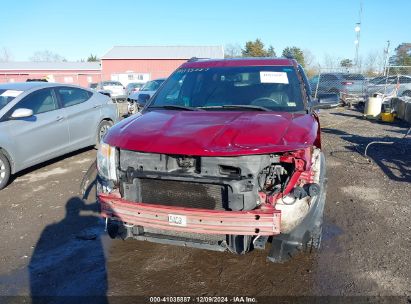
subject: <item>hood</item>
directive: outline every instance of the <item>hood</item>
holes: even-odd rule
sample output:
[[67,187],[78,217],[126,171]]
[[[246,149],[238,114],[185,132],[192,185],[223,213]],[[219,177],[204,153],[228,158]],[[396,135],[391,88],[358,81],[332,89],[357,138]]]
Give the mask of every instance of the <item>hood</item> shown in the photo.
[[112,127],[105,138],[105,142],[122,149],[153,153],[207,156],[223,156],[260,154],[301,149],[314,144],[319,126],[315,117],[309,114],[297,114],[273,112],[237,111],[190,111],[156,110],[151,112],[130,117]]

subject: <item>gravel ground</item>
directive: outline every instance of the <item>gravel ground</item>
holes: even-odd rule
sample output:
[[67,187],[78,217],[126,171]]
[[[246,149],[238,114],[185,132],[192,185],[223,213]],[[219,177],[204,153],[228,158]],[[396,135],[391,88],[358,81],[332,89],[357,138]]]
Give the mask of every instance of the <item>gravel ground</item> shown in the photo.
[[[84,150],[20,173],[6,189],[0,192],[0,204],[3,219],[0,223],[0,295],[237,295],[326,295],[411,296],[410,230],[411,166],[410,139],[401,139],[407,130],[405,125],[381,123],[362,119],[358,112],[342,109],[321,111],[322,134],[329,179],[326,207],[323,245],[320,251],[309,254],[300,254],[285,264],[272,264],[266,260],[267,251],[254,251],[244,256],[134,241],[109,240],[103,231],[104,225],[98,217],[97,206],[91,201],[82,201],[78,196],[81,178],[95,158],[96,150]],[[394,141],[395,144],[372,146],[369,150],[370,162],[361,155],[367,144],[373,140]]]

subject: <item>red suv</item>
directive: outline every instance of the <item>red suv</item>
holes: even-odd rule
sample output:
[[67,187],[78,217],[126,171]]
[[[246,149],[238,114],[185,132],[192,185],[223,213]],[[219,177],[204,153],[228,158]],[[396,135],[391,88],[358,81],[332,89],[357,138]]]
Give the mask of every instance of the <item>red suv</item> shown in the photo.
[[264,249],[267,244],[272,245],[268,258],[272,261],[285,261],[298,249],[320,247],[323,211],[325,200],[325,164],[321,146],[319,119],[314,110],[316,105],[311,99],[310,88],[302,68],[292,59],[259,58],[255,59],[190,60],[175,71],[163,84],[141,112],[122,121],[110,129],[98,153],[98,195],[102,216],[106,218],[108,232],[111,237],[127,238],[231,252],[242,254],[254,249]]

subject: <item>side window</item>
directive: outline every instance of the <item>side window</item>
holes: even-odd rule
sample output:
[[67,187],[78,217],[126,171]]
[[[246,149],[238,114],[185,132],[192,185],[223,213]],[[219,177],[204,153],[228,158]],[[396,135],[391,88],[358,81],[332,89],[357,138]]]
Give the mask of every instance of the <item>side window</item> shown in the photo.
[[329,82],[336,81],[337,79],[337,77],[333,75],[329,74],[327,74],[321,77],[323,81],[327,81]]
[[322,74],[324,75],[320,75],[320,81],[321,83],[330,81],[330,75],[326,74]]
[[394,77],[389,77],[387,83],[388,84],[397,84],[398,80],[397,76],[392,76]]
[[400,78],[400,84],[409,83],[411,83],[411,78],[402,76]]
[[34,115],[56,110],[58,107],[56,100],[53,95],[51,89],[41,89],[30,94],[17,104],[16,108],[24,108],[31,109]]
[[82,89],[77,88],[65,87],[60,87],[62,88],[57,88],[57,93],[59,96],[63,107],[68,107],[82,103],[86,101],[91,97],[92,93]]

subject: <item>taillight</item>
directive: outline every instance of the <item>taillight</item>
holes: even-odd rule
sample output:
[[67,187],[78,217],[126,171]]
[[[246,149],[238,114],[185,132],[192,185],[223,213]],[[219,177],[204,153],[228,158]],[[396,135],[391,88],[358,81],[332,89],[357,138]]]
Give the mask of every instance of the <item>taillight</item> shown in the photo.
[[342,82],[343,85],[351,85],[354,83],[352,82]]

